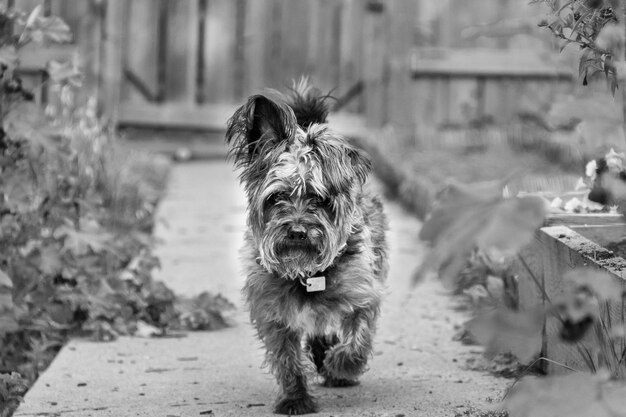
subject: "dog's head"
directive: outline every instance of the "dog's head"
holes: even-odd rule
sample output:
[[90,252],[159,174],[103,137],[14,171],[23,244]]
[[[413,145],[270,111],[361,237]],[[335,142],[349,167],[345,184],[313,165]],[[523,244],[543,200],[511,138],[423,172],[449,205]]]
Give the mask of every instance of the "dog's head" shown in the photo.
[[358,207],[362,186],[370,170],[370,162],[365,154],[331,131],[325,124],[328,111],[325,98],[306,84],[302,84],[288,96],[254,95],[236,111],[228,123],[226,139],[230,146],[230,156],[241,171],[240,178],[248,197],[248,224],[260,254],[260,263],[265,269],[283,277],[293,279],[306,277],[329,268],[347,242],[349,236],[360,220]]

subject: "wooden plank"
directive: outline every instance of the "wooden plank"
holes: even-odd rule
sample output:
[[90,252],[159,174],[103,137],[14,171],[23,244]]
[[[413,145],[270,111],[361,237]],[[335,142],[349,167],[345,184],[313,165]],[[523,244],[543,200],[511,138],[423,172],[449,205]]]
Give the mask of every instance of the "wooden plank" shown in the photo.
[[309,53],[309,57],[315,59],[309,59],[309,63],[314,80],[318,87],[324,91],[330,91],[337,88],[339,84],[340,40],[341,33],[340,29],[341,19],[341,3],[336,0],[316,0],[318,6],[315,10],[316,18],[313,24],[317,25],[316,35],[311,36],[315,36],[316,42],[312,44]]
[[230,0],[209,0],[206,18],[205,57],[206,66],[204,76],[206,84],[204,92],[204,101],[209,103],[228,102],[234,102],[235,66],[236,38],[237,2]]
[[523,51],[515,50],[499,50],[479,48],[463,49],[421,48],[416,50],[417,56],[412,76],[439,75],[449,75],[469,77],[485,76],[494,77],[519,77],[541,79],[553,79],[557,78],[574,79],[573,69],[560,64],[553,63],[534,50]]
[[159,8],[155,7],[154,0],[133,0],[129,6],[129,13],[133,25],[142,29],[129,31],[129,35],[126,41],[127,45],[125,49],[125,71],[130,71],[145,87],[149,91],[148,97],[144,97],[126,78],[122,94],[122,100],[144,102],[150,99],[158,99],[159,90],[158,71],[158,47],[157,42],[159,38],[158,33]]
[[370,10],[367,11],[364,18],[364,32],[363,41],[365,45],[363,64],[363,74],[365,86],[365,100],[366,106],[365,111],[366,119],[371,127],[381,127],[387,122],[387,95],[388,47],[388,36],[387,29],[388,27],[387,14],[384,6],[381,12]]
[[477,91],[479,82],[475,79],[451,79],[448,91],[448,115],[447,122],[456,125],[466,125],[473,120],[477,120],[478,112]]
[[244,92],[245,72],[245,55],[244,51],[245,39],[245,29],[248,0],[236,0],[235,33],[234,58],[234,63],[235,71],[233,75],[234,79],[233,78],[234,87],[233,92],[235,101],[240,100],[242,97]]
[[[339,95],[345,94],[359,82],[362,81],[362,50],[363,52],[362,33],[363,5],[360,1],[354,0],[344,0],[342,4],[340,29],[341,31],[339,43],[340,47],[339,68],[339,80],[338,91]],[[344,109],[348,111],[361,112],[363,108],[363,94],[360,94],[350,101]]]
[[244,49],[243,53],[244,59],[244,86],[242,90],[242,97],[238,97],[239,100],[259,91],[266,86],[266,77],[264,64],[267,45],[266,44],[267,16],[269,9],[269,0],[249,0],[246,4],[246,9],[244,29]]
[[308,49],[309,45],[309,26],[311,23],[309,19],[304,17],[310,15],[310,9],[311,2],[304,0],[292,0],[279,3],[281,19],[280,24],[280,28],[282,35],[280,38],[281,43],[280,48],[280,61],[275,64],[280,74],[278,88],[282,89],[286,86],[291,86],[292,82],[304,75],[313,76],[313,81],[320,88],[324,88],[319,82],[318,75],[307,66]]
[[127,25],[126,17],[128,16],[128,3],[123,0],[108,0],[107,4],[105,24],[104,30],[105,30],[101,79],[101,86],[100,90],[102,93],[100,97],[99,106],[102,112],[109,120],[113,126],[117,125],[119,110],[122,74],[123,56],[123,46]]
[[387,2],[390,15],[390,21],[394,22],[390,29],[390,57],[389,74],[390,78],[389,87],[389,121],[401,131],[412,132],[415,128],[414,107],[411,95],[409,71],[409,56],[413,45],[415,28],[417,24],[417,2],[410,0],[394,0]]
[[415,106],[415,111],[414,116],[416,120],[415,132],[417,139],[421,137],[423,132],[439,128],[440,124],[444,122],[447,116],[447,99],[445,87],[447,80],[441,77],[433,78],[429,77],[426,77],[414,80],[412,89]]
[[195,27],[190,20],[192,6],[197,0],[190,1],[167,1],[167,17],[165,67],[165,100],[169,102],[190,102],[195,96],[195,90],[190,88],[187,76],[190,71],[189,55],[194,53],[195,51],[189,43],[190,33]]
[[499,77],[489,77],[485,79],[481,105],[483,109],[483,116],[490,116],[494,121],[494,122],[502,124],[510,121],[510,115],[506,106],[502,105],[505,98],[506,81]]
[[186,71],[185,75],[187,96],[187,101],[190,103],[196,103],[198,96],[197,86],[198,82],[198,76],[199,44],[199,20],[202,18],[199,14],[199,0],[190,0],[187,11],[188,15],[187,20],[188,24],[187,29],[188,48],[186,60]]
[[121,103],[119,111],[119,125],[142,126],[156,126],[205,129],[210,130],[225,130],[226,126],[226,122],[232,115],[236,109],[236,105],[222,104],[193,105],[186,103],[168,103],[157,104],[147,103],[140,106],[133,103]]
[[567,214],[550,214],[546,220],[545,226],[552,226],[561,225],[570,226],[574,225],[583,226],[595,226],[606,225],[625,224],[625,219],[621,214],[603,213],[575,214]]
[[[231,104],[211,104],[190,106],[186,104],[169,103],[159,104],[147,103],[141,106],[130,103],[122,103],[120,107],[119,125],[128,126],[139,126],[195,128],[209,130],[225,131],[226,123],[238,106]],[[362,137],[368,133],[363,116],[340,112],[329,115],[329,125],[333,130],[346,137]]]
[[282,89],[282,75],[279,67],[278,69],[275,63],[280,62],[282,37],[285,35],[281,29],[281,24],[283,18],[281,4],[281,0],[267,0],[268,13],[264,16],[266,17],[264,33],[265,35],[265,44],[266,48],[262,57],[263,61],[265,78],[263,88],[271,87],[270,88]]
[[309,74],[314,74],[319,64],[317,52],[318,53],[320,41],[321,19],[321,4],[319,0],[315,0],[311,2],[309,11],[308,40],[307,57],[305,71]]

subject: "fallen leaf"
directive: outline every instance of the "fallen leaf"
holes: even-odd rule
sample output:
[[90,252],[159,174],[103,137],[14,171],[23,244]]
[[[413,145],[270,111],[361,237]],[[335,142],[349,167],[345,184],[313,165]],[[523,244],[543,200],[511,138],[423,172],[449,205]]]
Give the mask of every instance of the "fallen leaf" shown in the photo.
[[49,275],[54,275],[58,273],[63,269],[63,265],[58,248],[53,245],[49,245],[42,248],[40,253],[39,264],[39,268],[42,273]]

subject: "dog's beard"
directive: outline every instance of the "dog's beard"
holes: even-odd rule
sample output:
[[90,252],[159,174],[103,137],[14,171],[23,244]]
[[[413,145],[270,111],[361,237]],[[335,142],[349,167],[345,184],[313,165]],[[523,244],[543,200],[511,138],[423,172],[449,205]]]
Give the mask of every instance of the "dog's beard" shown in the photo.
[[287,222],[280,224],[269,222],[260,241],[260,264],[267,270],[287,279],[296,279],[310,277],[329,268],[339,253],[342,246],[341,241],[341,233],[329,225],[320,224],[310,228],[307,238],[301,241],[290,241],[287,237]]

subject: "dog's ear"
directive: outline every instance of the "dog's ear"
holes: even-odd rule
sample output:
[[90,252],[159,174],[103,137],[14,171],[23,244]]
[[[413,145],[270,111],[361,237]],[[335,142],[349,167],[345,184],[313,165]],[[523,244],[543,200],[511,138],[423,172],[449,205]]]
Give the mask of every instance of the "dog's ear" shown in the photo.
[[368,155],[363,151],[359,149],[355,148],[350,148],[348,152],[349,158],[356,177],[357,177],[361,184],[364,184],[368,176],[371,171],[371,161]]
[[289,106],[274,100],[264,95],[256,95],[249,98],[247,103],[240,107],[229,120],[227,126],[226,141],[231,145],[230,152],[238,165],[247,166],[260,154],[293,136],[296,128],[296,120],[293,112]]

